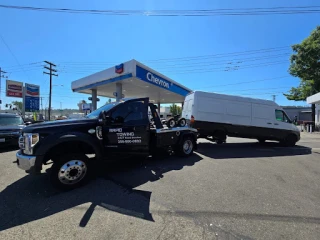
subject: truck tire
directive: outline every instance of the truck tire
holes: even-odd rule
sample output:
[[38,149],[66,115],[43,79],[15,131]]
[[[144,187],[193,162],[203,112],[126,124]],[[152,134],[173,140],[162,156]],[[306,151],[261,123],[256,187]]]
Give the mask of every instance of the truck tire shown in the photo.
[[282,141],[280,141],[280,144],[287,147],[291,147],[295,146],[297,141],[297,137],[295,135],[291,134],[289,135]]
[[188,157],[193,154],[194,146],[194,141],[192,137],[187,136],[185,137],[184,137],[182,141],[177,147],[177,154],[182,157]]
[[53,186],[62,190],[70,190],[81,186],[85,184],[89,179],[89,173],[90,173],[88,157],[84,154],[80,154],[74,153],[76,154],[69,154],[56,158],[58,159],[54,162],[50,172],[50,180]]
[[220,140],[216,140],[216,143],[219,144],[223,144],[224,142],[225,141],[218,139]]
[[180,118],[178,121],[178,123],[179,127],[183,127],[186,126],[187,123],[185,118]]
[[177,122],[173,119],[175,118],[171,118],[167,120],[167,125],[170,129],[171,128],[175,127],[176,123]]
[[212,137],[214,138],[212,139],[215,139],[217,144],[221,144],[225,142],[226,142],[226,140],[227,136],[225,131],[221,130],[216,130],[218,131],[215,131]]

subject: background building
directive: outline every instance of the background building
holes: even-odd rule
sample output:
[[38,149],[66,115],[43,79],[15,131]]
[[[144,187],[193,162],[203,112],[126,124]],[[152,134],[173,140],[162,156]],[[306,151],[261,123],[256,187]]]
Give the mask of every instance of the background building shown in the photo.
[[311,107],[306,107],[288,106],[282,106],[282,107],[290,118],[292,120],[297,116],[298,121],[312,121],[312,114]]

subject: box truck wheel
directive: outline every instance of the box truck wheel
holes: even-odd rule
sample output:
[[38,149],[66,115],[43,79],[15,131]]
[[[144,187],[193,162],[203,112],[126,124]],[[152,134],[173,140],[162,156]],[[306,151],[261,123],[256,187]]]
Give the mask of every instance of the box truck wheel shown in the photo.
[[216,143],[218,144],[222,144],[222,143],[226,142],[227,135],[226,135],[225,131],[221,130],[217,130],[219,131],[215,131],[213,135],[213,139],[216,139]]
[[216,143],[218,144],[222,144],[226,141],[220,140],[216,140]]
[[295,146],[295,145],[297,141],[297,137],[293,134],[288,135],[283,141],[280,141],[281,144],[288,147],[292,147]]

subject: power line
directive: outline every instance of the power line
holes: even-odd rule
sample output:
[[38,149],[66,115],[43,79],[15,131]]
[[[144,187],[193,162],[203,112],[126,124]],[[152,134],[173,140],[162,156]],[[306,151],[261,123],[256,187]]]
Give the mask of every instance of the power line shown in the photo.
[[[216,68],[210,68],[190,69],[182,71],[175,71],[171,70],[167,71],[164,68],[163,73],[164,74],[172,74],[177,75],[184,74],[199,73],[218,72],[229,72],[244,69],[263,67],[281,64],[288,63],[288,61],[276,61],[272,62],[265,62],[257,64],[243,65],[242,66],[238,65],[229,67],[229,66],[222,67]],[[97,70],[84,70],[86,69],[80,70],[70,70],[66,69],[66,71],[61,71],[62,73],[81,74],[87,74],[93,72]]]
[[[191,71],[199,71],[203,72],[205,70],[227,70],[230,68],[237,68],[243,67],[248,68],[248,67],[257,65],[257,62],[261,60],[268,60],[285,57],[286,55],[280,54],[282,55],[266,56],[255,58],[232,59],[220,61],[219,60],[203,62],[198,62],[187,64],[178,64],[180,63],[169,65],[160,65],[156,64],[153,68],[157,69],[158,71],[162,71],[171,70],[166,72],[169,73],[182,74],[178,70],[183,70],[183,73]],[[98,66],[65,66],[59,65],[64,68],[59,72],[64,73],[85,73],[93,71],[98,71],[105,70]],[[271,64],[271,65],[280,63],[284,62],[288,62],[288,59],[283,61],[271,62],[263,62],[260,64]],[[38,70],[43,66],[38,66],[40,67],[31,68],[26,71],[34,71]],[[255,65],[242,65],[247,62],[255,62]],[[224,66],[227,68],[209,68],[211,66]],[[22,72],[19,70],[11,70],[10,73],[17,73]],[[205,67],[200,69],[194,67]],[[260,65],[263,66],[265,65]]]
[[1,34],[0,35],[0,39],[1,37],[2,41],[9,51],[15,60],[18,64],[19,66],[23,71],[27,77],[29,80],[29,78],[24,69],[13,52],[9,46],[6,42]]
[[215,58],[221,58],[229,56],[237,56],[246,55],[257,54],[261,53],[274,52],[288,50],[288,48],[291,46],[285,46],[281,47],[265,48],[252,50],[240,51],[233,52],[221,53],[205,55],[192,56],[182,57],[170,58],[166,58],[150,60],[145,60],[148,62],[158,62],[162,61],[166,62],[171,61],[180,61],[178,62],[185,61],[190,61],[201,58],[201,59],[214,57]]
[[66,13],[77,14],[92,14],[97,15],[122,16],[152,16],[171,17],[186,16],[191,17],[214,16],[246,16],[259,15],[298,14],[312,14],[320,12],[320,6],[308,6],[286,7],[255,8],[229,9],[210,9],[188,10],[153,10],[149,11],[139,10],[109,10],[87,9],[54,8],[46,8],[26,6],[0,5],[0,8],[23,10],[33,11],[50,12]]
[[[182,68],[192,68],[200,66],[203,67],[215,65],[215,66],[220,65],[227,65],[229,66],[237,64],[242,64],[246,62],[252,62],[252,61],[256,62],[262,60],[268,60],[286,57],[288,57],[289,52],[284,54],[268,55],[251,57],[243,58],[238,58],[219,60],[210,60],[199,62],[184,63],[179,62],[172,64],[168,65],[164,65],[161,63],[156,63],[152,66],[158,70],[165,69],[170,69],[174,68],[174,70]],[[105,64],[85,64],[87,65],[81,64],[67,64],[65,65],[61,65],[59,66],[63,66],[65,71],[73,69],[90,70],[94,70],[101,69],[100,65],[105,66]]]
[[245,81],[234,83],[220,85],[206,86],[206,88],[222,87],[227,86],[237,85],[247,83],[259,82],[273,80],[285,78],[291,77],[289,76],[280,76],[278,77],[269,78],[257,80]]
[[[285,51],[289,50],[289,46],[282,46],[284,47],[280,47],[268,48],[251,50],[232,52],[225,53],[211,54],[206,55],[188,56],[182,57],[166,58],[143,60],[143,62],[152,63],[159,63],[163,62],[165,63],[172,62],[176,62],[184,64],[183,62],[186,61],[192,61],[200,59],[221,58],[229,57],[233,57],[245,55],[250,55],[264,53],[277,52],[287,50]],[[69,61],[67,62],[60,62],[60,64],[69,65],[104,65],[102,66],[109,65],[113,65],[118,63],[112,62],[77,62]]]
[[[14,68],[12,69],[20,68],[20,66],[27,66],[28,68],[31,67],[29,66],[33,67],[35,66],[31,66],[31,65],[34,65],[42,63],[43,62],[30,62],[32,63],[20,64],[22,65],[7,66],[6,69],[10,69]],[[43,65],[38,65],[41,66]]]
[[[220,58],[240,56],[244,55],[248,55],[264,53],[268,53],[281,51],[288,50],[289,46],[284,46],[280,47],[266,48],[250,50],[233,52],[204,55],[190,56],[182,57],[166,58],[154,59],[144,60],[144,62],[151,63],[159,63],[163,62],[165,63],[177,61],[180,64],[185,64],[184,61],[192,61],[200,59]],[[88,66],[93,65],[103,65],[101,66],[110,65],[114,65],[118,63],[116,62],[78,62],[68,61],[66,62],[62,62],[61,63],[56,65],[84,65]],[[42,62],[33,62],[31,63],[23,64],[23,66],[28,66],[38,64]],[[20,68],[19,64],[18,66],[7,66],[6,69],[13,69]],[[44,65],[39,65],[37,66],[33,66],[27,68],[40,68]]]

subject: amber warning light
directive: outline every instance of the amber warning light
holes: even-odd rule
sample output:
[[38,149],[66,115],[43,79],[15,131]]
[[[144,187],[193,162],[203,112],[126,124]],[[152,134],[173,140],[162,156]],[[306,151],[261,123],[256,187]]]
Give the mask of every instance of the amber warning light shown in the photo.
[[193,124],[195,121],[194,117],[195,116],[191,115],[190,124]]

